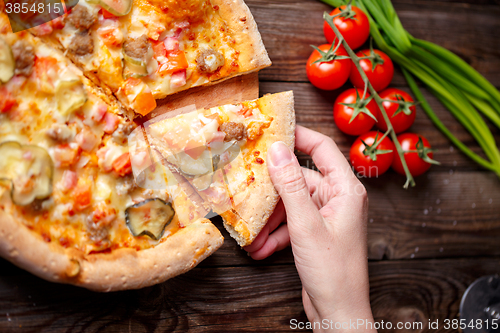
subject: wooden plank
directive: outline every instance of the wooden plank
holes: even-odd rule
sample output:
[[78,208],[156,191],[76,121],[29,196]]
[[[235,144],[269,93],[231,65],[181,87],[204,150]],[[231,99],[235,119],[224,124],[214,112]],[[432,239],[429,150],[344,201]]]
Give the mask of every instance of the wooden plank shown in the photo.
[[312,51],[311,44],[316,45],[325,43],[322,27],[322,13],[330,7],[318,1],[313,0],[301,1],[271,0],[253,0],[246,1],[256,21],[264,43],[272,61],[273,65],[261,72],[260,80],[277,81],[306,81],[305,64],[307,59]]
[[52,332],[75,331],[150,332],[220,332],[229,329],[235,331],[287,331],[286,318],[300,318],[305,321],[301,300],[301,285],[294,266],[290,265],[279,267],[227,268],[207,269],[197,268],[182,276],[170,280],[163,284],[136,291],[130,291],[107,294],[101,294],[70,286],[53,284],[34,277],[14,267],[6,268],[12,272],[7,276],[4,269],[7,264],[1,260],[0,290],[0,331],[9,332],[21,328],[25,331],[38,331],[46,328]]
[[500,237],[500,184],[494,175],[485,173],[458,172],[453,174],[429,173],[427,177],[418,179],[418,187],[406,191],[402,189],[403,178],[390,174],[379,179],[363,180],[368,192],[370,201],[369,220],[369,259],[380,259],[456,257],[466,257],[500,255],[498,244]]
[[[401,261],[397,262],[389,261],[370,264],[370,294],[372,309],[376,320],[390,321],[395,324],[400,321],[405,322],[423,322],[423,330],[382,330],[378,332],[456,332],[458,330],[444,329],[444,319],[457,319],[460,301],[466,288],[475,280],[482,276],[498,273],[499,259],[484,259],[479,258],[464,260],[433,260]],[[429,329],[426,324],[430,321],[439,321],[439,330]]]
[[[393,2],[404,27],[415,37],[431,41],[448,48],[462,57],[494,84],[500,87],[500,65],[498,47],[500,40],[497,32],[500,28],[500,8],[495,1],[481,1],[482,6],[471,0],[474,4],[473,10],[470,3],[465,3],[413,0],[397,0]],[[273,62],[273,66],[262,71],[261,80],[276,81],[307,82],[305,64],[312,51],[310,45],[318,45],[326,43],[322,28],[323,24],[322,15],[324,11],[330,11],[332,8],[316,0],[299,1],[277,0],[251,0],[247,2],[255,18],[267,49]],[[394,84],[400,85],[406,82],[399,71],[394,77]]]
[[[196,268],[188,273],[159,285],[135,291],[118,292],[107,294],[96,293],[72,286],[53,284],[37,278],[1,260],[0,265],[0,332],[32,332],[44,330],[54,332],[78,331],[99,332],[104,330],[108,332],[219,332],[223,331],[254,332],[281,332],[290,331],[290,320],[307,321],[301,299],[301,284],[294,265],[265,267]],[[371,303],[376,320],[395,323],[399,321],[420,321],[452,319],[457,317],[460,300],[466,288],[477,278],[498,272],[500,258],[464,260],[434,260],[390,261],[370,263]],[[438,332],[453,332],[442,327]],[[424,324],[424,332],[430,332]]]
[[[469,5],[481,5],[498,6],[498,1],[496,0],[432,0],[433,3],[439,2],[446,3],[460,4]],[[419,2],[414,0],[409,0],[407,2],[416,4]],[[398,1],[401,2],[403,1]]]
[[269,266],[287,264],[294,264],[294,259],[290,247],[273,255],[266,259],[257,261],[252,259],[245,250],[242,249],[229,234],[222,225],[222,220],[219,216],[210,219],[220,230],[224,237],[224,243],[220,249],[210,257],[204,260],[199,266],[202,267],[223,267],[246,266]]

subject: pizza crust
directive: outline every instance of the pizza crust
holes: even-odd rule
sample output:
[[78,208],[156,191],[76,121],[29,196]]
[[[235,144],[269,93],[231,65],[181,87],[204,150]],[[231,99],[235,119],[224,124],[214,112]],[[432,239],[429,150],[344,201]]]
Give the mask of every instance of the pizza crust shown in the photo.
[[66,249],[57,244],[45,242],[40,236],[32,232],[25,226],[17,222],[3,211],[0,211],[0,255],[20,267],[40,277],[53,282],[73,284],[96,291],[106,292],[129,289],[137,289],[160,283],[194,268],[197,264],[216,251],[223,244],[223,237],[217,228],[207,219],[201,219],[178,231],[154,247],[149,249],[137,251],[129,248],[122,248],[106,254],[95,254],[84,256],[75,249]]
[[293,91],[263,96],[259,101],[262,113],[273,118],[271,125],[258,140],[254,149],[261,152],[259,156],[265,162],[262,164],[252,163],[252,170],[256,179],[243,192],[237,194],[245,199],[230,212],[223,214],[224,225],[234,239],[235,238],[240,246],[247,246],[251,244],[265,225],[273,212],[279,199],[279,196],[270,178],[267,167],[267,153],[271,146],[274,142],[281,141],[293,150],[295,142],[295,117]]
[[221,17],[227,24],[230,34],[236,41],[236,49],[241,52],[239,56],[240,70],[237,75],[245,74],[250,71],[256,71],[271,65],[271,61],[266,50],[256,24],[255,20],[248,7],[243,0],[212,0],[212,4],[219,6],[219,13]]

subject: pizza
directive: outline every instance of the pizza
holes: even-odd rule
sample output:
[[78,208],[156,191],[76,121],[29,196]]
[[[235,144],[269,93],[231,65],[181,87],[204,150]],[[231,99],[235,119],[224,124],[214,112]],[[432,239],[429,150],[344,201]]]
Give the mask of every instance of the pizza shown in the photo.
[[271,64],[252,15],[242,0],[95,0],[81,0],[69,13],[50,22],[30,29],[33,33],[65,52],[97,85],[107,88],[118,97],[124,106],[145,116],[156,107],[156,100],[189,88],[213,83],[264,68]]
[[[1,35],[2,48],[10,47],[16,61],[16,74],[0,88],[2,99],[0,103],[0,177],[2,181],[0,207],[0,234],[3,239],[0,248],[2,256],[37,275],[51,281],[68,282],[96,290],[110,290],[136,288],[157,283],[188,270],[216,250],[224,241],[217,228],[204,218],[206,212],[191,201],[182,189],[170,191],[175,198],[163,190],[143,189],[137,186],[132,175],[127,140],[127,136],[137,125],[126,117],[117,102],[104,94],[74,66],[60,54],[26,33]],[[142,235],[136,226],[138,222],[146,225],[148,234]]]
[[[162,173],[169,175],[170,184],[187,181],[199,194],[203,206],[223,217],[225,227],[241,247],[251,244],[265,224],[274,209],[279,197],[269,177],[265,158],[272,142],[283,141],[289,148],[294,146],[295,120],[293,110],[293,92],[288,92],[273,95],[268,95],[256,100],[206,109],[197,110],[174,116],[168,114],[161,116],[146,123],[132,142],[144,142],[134,145],[133,156],[143,155],[148,156],[146,165],[136,164],[132,158],[132,166],[135,170],[136,179],[141,179],[140,175],[150,164],[161,167]],[[143,179],[147,179],[147,172]]]
[[[294,127],[293,94],[289,92],[265,96],[257,100],[176,114],[170,113],[141,124],[124,104],[105,85],[100,86],[74,62],[51,44],[27,31],[16,33],[8,32],[5,15],[0,15],[0,239],[0,255],[15,264],[49,281],[68,283],[98,291],[108,291],[140,288],[159,283],[189,270],[216,251],[224,243],[221,233],[206,217],[210,211],[221,214],[230,233],[242,246],[250,244],[267,221],[279,198],[267,174],[266,153],[273,141],[283,141],[292,149],[294,142]],[[184,127],[188,119],[198,119],[191,129]],[[208,170],[198,169],[208,165]],[[185,131],[183,136],[176,130]]]

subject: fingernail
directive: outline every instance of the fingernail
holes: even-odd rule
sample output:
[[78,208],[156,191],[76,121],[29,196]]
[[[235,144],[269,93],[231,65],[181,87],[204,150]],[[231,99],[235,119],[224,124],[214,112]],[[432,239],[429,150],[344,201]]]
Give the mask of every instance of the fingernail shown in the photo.
[[289,148],[282,142],[278,141],[278,142],[273,143],[270,149],[270,161],[273,166],[278,167],[283,166],[288,164],[292,161],[293,157],[291,152]]

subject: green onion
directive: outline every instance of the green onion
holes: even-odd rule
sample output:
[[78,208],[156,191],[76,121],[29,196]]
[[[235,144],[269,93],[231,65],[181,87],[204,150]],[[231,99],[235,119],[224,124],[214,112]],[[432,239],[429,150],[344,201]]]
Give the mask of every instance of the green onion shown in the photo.
[[403,68],[402,70],[405,77],[412,91],[417,99],[421,102],[421,106],[424,111],[427,115],[440,130],[447,136],[449,140],[470,158],[485,168],[495,171],[494,167],[492,163],[480,157],[453,135],[439,119],[434,112],[421,92],[416,82],[409,72]]
[[446,60],[449,64],[454,66],[455,69],[459,71],[470,80],[479,86],[483,87],[498,104],[496,105],[500,107],[500,92],[487,80],[479,73],[458,56],[446,49],[440,46],[430,42],[424,40],[418,39],[412,37],[411,40],[413,44],[421,47],[431,53],[441,58]]

